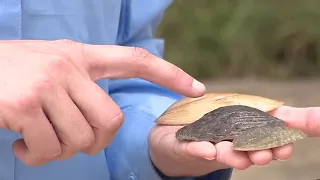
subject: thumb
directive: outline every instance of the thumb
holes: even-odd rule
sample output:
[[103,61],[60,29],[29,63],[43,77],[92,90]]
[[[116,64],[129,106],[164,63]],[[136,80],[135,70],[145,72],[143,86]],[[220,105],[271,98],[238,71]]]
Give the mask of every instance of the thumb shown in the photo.
[[169,152],[171,152],[173,156],[178,156],[180,160],[184,160],[188,161],[197,159],[202,158],[200,159],[212,160],[216,158],[216,149],[214,145],[212,143],[205,141],[198,142],[194,141],[190,142],[191,141],[183,141],[177,140],[174,133],[171,133],[162,138],[160,144],[163,144],[159,147],[167,147],[163,149],[165,150],[169,150]]
[[200,142],[186,142],[181,144],[181,151],[184,152],[192,157],[197,157],[202,158],[207,160],[211,160],[216,159],[216,150],[215,146],[211,143],[206,141],[202,141]]
[[82,45],[83,53],[85,56],[86,67],[92,79],[96,80],[104,78],[116,79],[121,78],[141,78],[177,92],[189,97],[197,97],[203,95],[205,91],[205,86],[178,67],[160,58],[141,48],[109,45]]
[[280,118],[280,119],[284,120],[289,127],[296,128],[301,130],[309,136],[320,136],[320,107],[309,107],[301,108],[286,106],[282,106],[277,109],[271,112],[270,113],[276,117]]

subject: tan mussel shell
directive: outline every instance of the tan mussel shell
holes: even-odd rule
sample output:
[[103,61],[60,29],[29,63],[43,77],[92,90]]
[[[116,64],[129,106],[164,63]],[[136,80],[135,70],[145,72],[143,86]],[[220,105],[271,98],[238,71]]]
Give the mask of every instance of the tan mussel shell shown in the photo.
[[218,108],[230,105],[243,105],[251,107],[256,108],[265,112],[271,111],[279,107],[284,104],[284,102],[271,99],[263,97],[252,95],[243,94],[235,93],[207,93],[202,96],[197,98],[184,98],[171,105],[155,122],[158,124],[167,125],[186,125],[192,123],[201,118],[205,114]]

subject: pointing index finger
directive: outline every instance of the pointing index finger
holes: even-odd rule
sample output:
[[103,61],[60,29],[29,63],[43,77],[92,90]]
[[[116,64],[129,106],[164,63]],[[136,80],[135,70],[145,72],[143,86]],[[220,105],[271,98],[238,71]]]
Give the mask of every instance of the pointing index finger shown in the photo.
[[178,67],[154,55],[144,49],[136,47],[113,46],[109,45],[84,45],[84,53],[86,56],[85,60],[87,64],[89,74],[93,80],[96,80],[104,78],[132,78],[136,77],[141,78],[177,92],[190,97],[197,97],[203,95],[205,91],[205,86]]

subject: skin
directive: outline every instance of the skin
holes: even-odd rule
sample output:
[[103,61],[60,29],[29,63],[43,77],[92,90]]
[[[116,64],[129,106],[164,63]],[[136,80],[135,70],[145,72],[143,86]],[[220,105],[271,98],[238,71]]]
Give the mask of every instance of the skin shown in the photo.
[[[241,152],[232,150],[232,146],[231,142],[220,142],[214,146],[212,143],[206,142],[181,142],[175,139],[175,132],[182,127],[170,126],[155,126],[152,130],[149,137],[150,155],[156,167],[167,176],[201,176],[220,169],[231,168],[242,170],[246,169],[253,165],[265,166],[274,160],[281,160],[281,161],[289,159],[293,152],[293,143],[284,146],[266,150],[247,152]],[[320,137],[320,107],[297,108],[297,107],[282,106],[277,109],[269,113],[283,120],[284,120],[289,127],[300,129],[310,137]]]
[[28,165],[35,166],[42,165],[54,160],[62,160],[67,159],[79,152],[90,154],[95,154],[104,149],[110,143],[123,121],[123,115],[120,109],[105,92],[96,85],[95,81],[104,78],[129,78],[138,77],[155,83],[189,97],[197,97],[203,95],[205,87],[176,66],[156,57],[143,49],[130,47],[94,45],[83,44],[67,40],[51,41],[20,41],[0,41],[0,108],[0,128],[23,134],[23,138],[13,142],[13,151],[17,158]]

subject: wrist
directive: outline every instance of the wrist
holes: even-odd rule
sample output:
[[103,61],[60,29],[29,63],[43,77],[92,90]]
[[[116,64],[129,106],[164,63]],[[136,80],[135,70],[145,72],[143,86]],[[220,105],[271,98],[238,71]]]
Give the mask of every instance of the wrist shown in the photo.
[[150,149],[149,152],[151,161],[154,167],[158,172],[158,173],[160,176],[173,177],[191,177],[191,175],[187,175],[187,174],[183,172],[183,168],[179,167],[178,163],[173,161],[173,160],[163,156],[159,155],[157,155],[157,153]]
[[158,171],[159,175],[163,176],[179,178],[194,177],[199,177],[207,174],[211,172],[212,172],[213,167],[205,166],[206,163],[200,164],[199,165],[199,160],[189,161],[190,162],[180,160],[184,158],[179,158],[177,154],[175,155],[171,154],[171,156],[168,152],[164,152],[161,148],[153,149],[155,148],[150,148],[149,151],[151,161],[157,171]]

